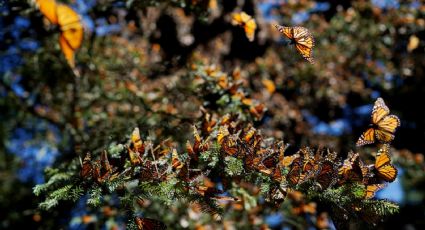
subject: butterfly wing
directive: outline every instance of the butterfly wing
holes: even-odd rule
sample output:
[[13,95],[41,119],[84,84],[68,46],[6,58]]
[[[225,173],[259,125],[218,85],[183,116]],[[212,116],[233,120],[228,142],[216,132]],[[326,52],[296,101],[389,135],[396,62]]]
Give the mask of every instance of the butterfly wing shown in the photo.
[[83,160],[82,167],[80,172],[80,176],[84,179],[85,179],[91,176],[93,171],[93,166],[91,161],[91,157],[90,153],[87,153]]
[[382,98],[379,98],[375,101],[374,106],[372,112],[372,123],[374,124],[378,124],[379,121],[381,121],[381,119],[388,115],[390,111],[389,109],[384,102]]
[[75,67],[75,54],[74,49],[70,46],[65,37],[61,34],[59,38],[59,42],[62,52],[64,55],[68,63],[71,67]]
[[179,160],[179,157],[176,149],[173,149],[172,152],[172,165],[173,169],[179,170],[180,169],[184,166],[184,163]]
[[297,50],[303,57],[304,58],[312,64],[316,63],[315,62],[313,57],[312,56],[312,47],[309,47],[305,45],[299,44],[301,43],[296,43],[295,46]]
[[384,166],[383,166],[378,169],[377,170],[378,173],[377,173],[379,177],[383,179],[383,180],[388,182],[392,182],[396,179],[397,175],[397,170],[393,165],[389,164]]
[[388,145],[384,145],[384,147],[380,149],[378,153],[377,154],[374,166],[376,167],[374,168],[379,168],[387,164],[389,164],[391,159],[390,158],[389,154],[389,150],[385,150],[389,148],[390,147],[385,147]]
[[311,63],[314,63],[314,60],[312,56],[312,49],[315,45],[314,38],[310,33],[305,27],[295,27],[292,29],[293,35],[293,39],[295,40],[295,44],[296,48],[298,51],[305,59]]
[[374,197],[376,192],[386,187],[386,184],[374,184],[366,186],[365,197],[366,199],[370,199]]
[[293,32],[293,28],[291,27],[286,27],[278,25],[275,25],[276,29],[285,36],[289,39],[294,39]]
[[131,135],[131,142],[134,150],[138,152],[143,154],[144,152],[144,147],[143,142],[141,138],[139,128],[136,127],[133,131]]
[[362,146],[367,144],[371,144],[375,142],[375,129],[373,128],[368,128],[360,137],[356,143],[356,146]]
[[135,220],[137,226],[139,230],[163,230],[167,228],[165,224],[160,221],[154,219],[148,218],[144,218],[136,217]]
[[254,39],[255,35],[255,31],[257,27],[257,25],[254,18],[250,18],[249,20],[245,22],[244,27],[245,33],[249,41],[252,42]]
[[286,178],[289,184],[293,185],[293,186],[298,184],[300,182],[302,175],[301,177],[302,165],[302,160],[301,158],[297,158],[291,165],[290,170],[287,175]]
[[44,16],[53,24],[58,24],[58,20],[56,12],[56,7],[57,5],[55,1],[53,0],[36,0],[37,6],[38,4],[39,9]]
[[335,182],[336,182],[337,174],[338,171],[337,170],[336,165],[332,162],[327,160],[322,163],[321,168],[316,180],[320,185],[322,189],[325,189],[329,187]]
[[375,132],[376,137],[379,141],[384,142],[389,142],[393,140],[395,136],[394,135],[396,128],[400,126],[400,121],[398,117],[394,115],[389,115],[381,119],[377,124],[377,129]]

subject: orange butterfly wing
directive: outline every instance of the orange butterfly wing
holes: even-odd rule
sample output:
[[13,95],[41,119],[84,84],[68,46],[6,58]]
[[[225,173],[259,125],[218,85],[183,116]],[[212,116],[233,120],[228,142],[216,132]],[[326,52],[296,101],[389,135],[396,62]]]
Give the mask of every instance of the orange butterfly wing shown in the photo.
[[286,27],[278,25],[275,25],[276,29],[285,36],[289,39],[294,39],[293,32],[293,31],[292,27]]
[[179,159],[179,157],[176,149],[173,149],[172,152],[172,167],[175,169],[180,169],[184,166],[184,162],[183,164]]
[[366,186],[365,197],[366,199],[370,199],[374,197],[376,192],[382,189],[383,188],[387,187],[386,186],[385,184],[371,184],[373,185],[368,185]]
[[291,168],[286,177],[286,180],[292,185],[297,185],[302,179],[301,173],[302,169],[302,159],[300,158],[298,158],[291,164]]
[[308,61],[313,64],[314,60],[312,56],[312,48],[313,48],[315,44],[313,36],[310,33],[307,28],[301,27],[294,27],[293,30],[293,39],[295,40],[296,44],[296,48],[304,58]]
[[381,119],[388,115],[390,111],[388,107],[385,104],[382,98],[379,98],[375,101],[374,106],[372,112],[372,123],[375,124],[379,124],[377,123],[381,121]]
[[36,2],[38,6],[41,13],[53,24],[58,24],[58,19],[56,11],[56,7],[57,5],[55,1],[53,0],[36,0]]
[[315,62],[313,57],[312,56],[312,47],[310,47],[297,43],[295,46],[299,53],[308,61],[312,64],[316,63]]
[[376,136],[377,139],[383,142],[389,142],[393,140],[395,136],[394,135],[395,131],[400,125],[400,121],[398,117],[394,115],[390,115],[385,117],[380,121],[379,121],[377,125]]
[[356,143],[357,146],[363,146],[361,145],[371,144],[375,142],[375,129],[373,128],[368,128],[360,137]]

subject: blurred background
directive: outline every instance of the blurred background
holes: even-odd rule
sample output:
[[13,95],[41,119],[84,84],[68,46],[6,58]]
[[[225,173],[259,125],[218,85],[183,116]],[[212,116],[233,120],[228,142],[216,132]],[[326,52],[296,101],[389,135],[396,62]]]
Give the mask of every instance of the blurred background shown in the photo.
[[[422,1],[374,0],[345,1],[239,0],[169,0],[165,1],[119,0],[75,0],[65,1],[80,17],[84,30],[84,37],[81,47],[75,50],[75,69],[71,68],[61,50],[58,40],[60,31],[57,26],[45,19],[39,10],[35,1],[17,0],[0,0],[0,229],[56,229],[60,228],[81,229],[124,229],[126,221],[113,196],[106,198],[108,205],[97,209],[87,207],[83,199],[78,202],[64,202],[52,211],[41,211],[36,207],[43,200],[32,193],[34,185],[45,182],[44,170],[49,167],[57,167],[89,151],[100,151],[111,143],[124,143],[137,125],[145,137],[155,140],[170,138],[183,145],[191,134],[191,127],[200,116],[199,107],[203,106],[219,113],[234,112],[234,108],[222,106],[220,98],[197,87],[192,78],[194,65],[241,76],[247,94],[268,108],[263,117],[254,122],[264,135],[289,142],[294,150],[302,146],[328,147],[336,151],[347,152],[351,149],[357,150],[354,143],[368,124],[373,102],[381,96],[391,110],[401,121],[393,145],[394,162],[400,172],[396,181],[378,193],[378,197],[392,200],[400,205],[400,212],[381,223],[377,228],[425,229],[425,212],[424,203],[425,177],[423,155],[425,151],[425,105],[422,98],[425,91],[425,5]],[[273,27],[275,23],[288,26],[300,25],[309,29],[316,41],[313,53],[316,63],[312,65],[303,59],[281,34]],[[257,27],[254,41],[249,42],[242,28],[231,25],[231,13],[244,11],[256,19]],[[304,221],[276,213],[260,220],[272,228],[303,228],[311,225],[299,225]],[[176,228],[194,228],[190,215],[175,207],[173,217],[166,217],[166,223],[177,223]],[[371,147],[363,147],[361,151],[372,152],[377,150]],[[149,209],[159,213],[161,208],[151,205]],[[186,222],[178,218],[188,215]]]

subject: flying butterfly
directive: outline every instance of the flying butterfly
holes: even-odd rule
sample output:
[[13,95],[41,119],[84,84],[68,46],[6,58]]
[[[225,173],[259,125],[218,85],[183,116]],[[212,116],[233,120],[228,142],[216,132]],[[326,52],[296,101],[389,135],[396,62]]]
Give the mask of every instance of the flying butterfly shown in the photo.
[[298,26],[294,27],[289,27],[277,25],[275,25],[276,29],[286,37],[291,40],[291,44],[293,44],[299,53],[308,61],[312,64],[314,64],[314,59],[312,56],[312,50],[315,44],[314,38],[311,34],[307,28]]
[[397,176],[397,170],[391,163],[391,161],[389,153],[389,145],[386,144],[379,150],[376,156],[374,167],[374,170],[379,179],[381,179],[387,182],[391,182],[395,180]]
[[257,26],[255,19],[246,13],[242,11],[242,12],[232,14],[232,25],[239,26],[243,28],[245,32],[246,36],[251,43],[254,39],[255,33]]
[[139,230],[162,230],[167,229],[166,225],[160,221],[154,219],[148,218],[135,217],[135,222]]
[[396,128],[400,126],[400,121],[398,117],[394,115],[389,115],[390,111],[388,107],[385,104],[382,98],[378,98],[375,102],[372,112],[371,119],[371,124],[369,128],[361,135],[356,144],[358,146],[374,143],[376,140],[380,142],[387,143],[391,142],[395,138],[394,134],[396,130]]
[[52,24],[59,26],[60,30],[59,43],[62,51],[68,63],[72,68],[75,67],[75,51],[81,46],[84,32],[82,23],[79,14],[77,13],[71,8],[65,4],[57,3],[53,0],[36,0],[37,5],[38,5],[41,12]]

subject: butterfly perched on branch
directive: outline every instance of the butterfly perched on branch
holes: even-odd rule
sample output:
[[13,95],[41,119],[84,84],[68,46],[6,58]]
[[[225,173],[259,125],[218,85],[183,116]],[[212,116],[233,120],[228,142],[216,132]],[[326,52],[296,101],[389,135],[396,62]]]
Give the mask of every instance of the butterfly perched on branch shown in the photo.
[[371,123],[370,127],[361,135],[356,144],[358,146],[366,145],[367,144],[371,144],[377,141],[384,143],[389,143],[395,138],[394,134],[396,130],[400,125],[400,121],[398,117],[394,115],[389,115],[390,111],[384,102],[382,98],[378,98],[375,102],[373,108],[371,118]]
[[298,26],[294,27],[289,27],[277,25],[275,25],[276,29],[286,37],[291,40],[291,44],[293,44],[299,53],[308,61],[312,64],[314,64],[314,60],[312,54],[312,50],[315,44],[314,38],[309,31],[309,30],[303,27]]
[[68,63],[71,67],[75,67],[75,53],[77,49],[81,46],[83,38],[84,32],[83,25],[79,14],[74,11],[73,9],[66,5],[61,3],[57,3],[53,0],[35,0],[42,14],[54,25],[58,25],[60,30],[59,43],[62,51]]
[[358,182],[362,183],[367,181],[370,176],[370,170],[364,162],[360,158],[358,153],[350,152],[349,151],[348,157],[344,160],[343,164],[339,169],[340,180],[339,183],[341,184],[347,182]]

